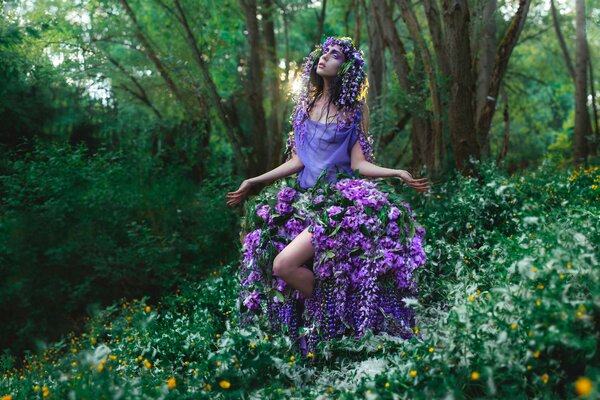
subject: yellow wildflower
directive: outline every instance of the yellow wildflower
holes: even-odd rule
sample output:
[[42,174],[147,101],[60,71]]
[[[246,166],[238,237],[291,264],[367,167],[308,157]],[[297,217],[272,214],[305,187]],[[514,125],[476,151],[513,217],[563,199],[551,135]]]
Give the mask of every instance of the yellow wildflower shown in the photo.
[[10,394],[6,395],[5,395],[0,398],[0,400],[12,400],[12,395]]
[[543,290],[544,289],[544,285],[542,284],[540,284],[536,287],[540,290]]
[[542,375],[541,378],[541,379],[545,385],[547,383],[549,378],[548,373],[547,375],[546,373]]
[[534,358],[539,358],[540,354],[540,351],[535,351],[533,355]]
[[222,365],[221,361],[216,361],[216,366],[219,367]]
[[231,385],[227,380],[221,380],[219,383],[220,387],[224,389],[229,389]]
[[109,359],[112,360],[114,360],[118,357],[115,355],[109,355]]
[[254,343],[250,343],[250,347],[253,348],[255,348],[255,344]]
[[475,300],[475,297],[472,295],[469,296],[469,301],[471,301],[471,302]]
[[475,371],[474,370],[471,374],[471,379],[474,380],[478,380],[480,376],[479,372]]
[[205,384],[204,386],[204,390],[206,391],[210,391],[212,388],[210,384]]
[[513,323],[512,322],[511,327],[514,331],[515,328],[516,330],[518,326],[516,323]]
[[168,388],[171,389],[175,389],[176,387],[176,381],[174,377],[172,377],[168,379],[167,384]]
[[49,388],[45,385],[42,387],[43,397],[48,397],[50,394]]
[[309,358],[314,356],[315,355],[311,352],[310,351],[307,355],[308,358],[309,356]]
[[590,395],[592,393],[593,387],[592,381],[588,378],[584,376],[579,378],[578,378],[575,383],[575,390],[577,394],[581,397],[586,397]]
[[569,262],[567,264],[567,269],[571,269],[572,268],[572,264],[573,263]]
[[102,372],[104,368],[104,365],[103,364],[99,364],[97,367],[98,372]]
[[145,308],[145,312],[147,313],[151,312],[151,308],[150,306],[146,306]]
[[434,352],[434,348],[432,347],[431,347],[427,350],[431,353]]
[[389,388],[390,386],[389,382],[386,382],[385,385],[386,388]]
[[40,390],[40,386],[39,385],[35,385],[33,389],[35,391],[36,391]]
[[144,366],[149,369],[150,368],[152,367],[152,364],[147,360],[144,361]]
[[411,370],[409,373],[411,377],[416,377],[417,373],[417,371],[415,370]]

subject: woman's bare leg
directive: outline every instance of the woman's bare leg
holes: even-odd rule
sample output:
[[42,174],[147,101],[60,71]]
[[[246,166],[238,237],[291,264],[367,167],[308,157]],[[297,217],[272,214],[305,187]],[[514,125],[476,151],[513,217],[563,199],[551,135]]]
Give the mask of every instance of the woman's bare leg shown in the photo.
[[312,234],[306,228],[285,247],[275,258],[273,262],[273,272],[291,286],[292,288],[300,290],[306,298],[311,298],[314,286],[314,273],[310,270],[302,265],[314,256],[315,249],[311,242]]

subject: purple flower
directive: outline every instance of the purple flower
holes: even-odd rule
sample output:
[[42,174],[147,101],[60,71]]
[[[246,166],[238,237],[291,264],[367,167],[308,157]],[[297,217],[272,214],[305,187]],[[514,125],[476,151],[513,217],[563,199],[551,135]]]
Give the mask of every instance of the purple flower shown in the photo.
[[287,203],[283,202],[278,202],[275,207],[275,211],[280,214],[287,214],[292,213],[294,209],[293,206]]
[[255,311],[259,309],[260,305],[260,300],[259,293],[257,292],[251,292],[246,298],[243,303],[249,310]]
[[393,221],[397,219],[399,216],[400,215],[400,211],[397,207],[393,206],[390,209],[389,213],[388,211],[388,218]]
[[337,215],[343,211],[343,210],[341,207],[337,206],[332,206],[327,209],[327,211],[329,216],[331,217]]
[[244,239],[244,249],[247,254],[254,252],[258,245],[260,240],[261,230],[262,229],[257,229],[247,234]]
[[276,278],[275,282],[276,282],[274,287],[277,291],[282,292],[288,287],[288,285],[284,280],[279,277],[274,277]]
[[324,201],[324,197],[323,195],[319,195],[317,196],[313,199],[313,203],[316,204],[322,203]]
[[244,286],[248,286],[250,283],[259,281],[261,277],[260,273],[256,271],[251,271],[247,278],[243,283]]
[[288,234],[291,238],[296,236],[304,230],[304,226],[303,221],[296,218],[291,218],[286,222],[285,226],[285,229]]
[[267,204],[265,204],[258,207],[257,206],[256,213],[257,215],[266,222],[269,223],[271,222],[272,218],[269,212],[271,207]]
[[387,229],[386,231],[388,236],[394,237],[398,236],[399,232],[399,228],[397,224],[394,222],[390,222],[387,227]]
[[284,187],[277,195],[277,196],[280,202],[284,202],[287,203],[291,202],[294,198],[296,194],[296,190],[293,190],[295,189],[288,187]]

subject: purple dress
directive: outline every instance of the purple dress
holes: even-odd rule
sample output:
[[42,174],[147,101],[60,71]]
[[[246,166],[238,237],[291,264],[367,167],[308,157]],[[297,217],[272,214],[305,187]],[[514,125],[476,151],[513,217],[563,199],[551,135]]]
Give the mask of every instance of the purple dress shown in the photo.
[[[415,223],[410,206],[392,186],[353,177],[350,166],[351,149],[359,138],[356,124],[336,130],[336,124],[305,120],[305,138],[294,132],[296,153],[305,165],[296,178],[282,179],[264,188],[258,196],[248,199],[242,223],[243,248],[240,261],[238,306],[239,326],[264,321],[276,332],[284,333],[292,339],[301,353],[315,352],[318,342],[346,336],[361,338],[369,329],[375,334],[382,332],[406,338],[412,337],[415,324],[414,312],[404,303],[404,298],[416,296],[418,286],[412,272],[426,263],[426,258],[422,246],[425,230]],[[273,272],[273,259],[306,227],[312,233],[311,242],[315,249],[314,257],[303,266],[314,272],[315,284],[310,299],[290,286]],[[317,179],[322,172],[325,179]]]
[[323,123],[309,119],[305,119],[304,123],[306,127],[306,137],[301,139],[297,130],[294,133],[296,141],[296,152],[304,165],[304,169],[298,173],[298,181],[299,185],[303,190],[312,187],[323,170],[327,169],[325,180],[330,183],[334,182],[338,171],[343,171],[351,174],[351,158],[350,156],[353,145],[357,142],[357,125],[355,124],[336,130],[336,123]]

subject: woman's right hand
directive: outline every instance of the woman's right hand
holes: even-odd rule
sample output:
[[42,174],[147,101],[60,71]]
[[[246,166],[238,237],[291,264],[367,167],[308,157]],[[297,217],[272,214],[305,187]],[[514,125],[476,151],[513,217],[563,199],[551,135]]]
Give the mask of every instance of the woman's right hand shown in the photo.
[[235,205],[244,200],[244,199],[248,194],[249,190],[251,189],[254,184],[253,182],[247,179],[242,182],[240,186],[236,191],[229,192],[224,196],[229,199],[226,203],[227,206],[231,206]]

